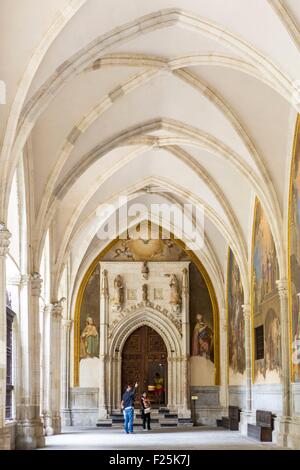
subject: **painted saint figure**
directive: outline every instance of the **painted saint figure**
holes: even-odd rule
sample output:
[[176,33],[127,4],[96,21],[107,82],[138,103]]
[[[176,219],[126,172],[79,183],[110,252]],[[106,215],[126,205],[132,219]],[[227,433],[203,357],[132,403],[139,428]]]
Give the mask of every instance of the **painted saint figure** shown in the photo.
[[88,316],[86,320],[86,325],[81,335],[80,350],[80,359],[91,357],[90,358],[99,356],[98,355],[99,341],[99,337],[97,329],[91,316]]
[[192,342],[192,356],[203,356],[207,358],[212,360],[213,350],[213,331],[204,320],[202,314],[197,314],[196,318],[196,322],[193,333]]

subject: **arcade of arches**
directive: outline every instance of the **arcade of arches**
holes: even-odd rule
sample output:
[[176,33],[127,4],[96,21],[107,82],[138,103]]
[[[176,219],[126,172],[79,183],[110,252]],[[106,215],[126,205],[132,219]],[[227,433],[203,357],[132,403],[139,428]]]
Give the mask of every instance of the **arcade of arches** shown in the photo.
[[[114,427],[120,414],[121,393],[127,382],[139,382],[139,393],[147,389],[155,412],[175,417],[177,426],[189,426],[192,419],[202,425],[216,426],[216,420],[228,413],[228,405],[240,407],[239,433],[246,436],[248,423],[255,423],[256,410],[272,411],[274,416],[273,444],[300,450],[300,149],[299,88],[300,14],[297,0],[130,0],[1,0],[0,13],[1,48],[0,61],[0,449],[31,449],[44,447],[48,435],[59,434],[64,427]],[[157,394],[156,384],[161,382],[163,391]]]

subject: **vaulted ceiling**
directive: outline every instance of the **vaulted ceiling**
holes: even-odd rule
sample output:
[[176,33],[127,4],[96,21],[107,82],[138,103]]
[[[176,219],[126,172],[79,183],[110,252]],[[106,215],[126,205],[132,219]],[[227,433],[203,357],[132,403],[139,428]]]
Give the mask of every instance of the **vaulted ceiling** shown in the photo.
[[159,0],[153,2],[142,0],[21,0],[2,0],[0,20],[1,41],[0,76],[7,88],[6,106],[1,106],[1,219],[5,220],[10,186],[16,163],[24,155],[30,188],[31,228],[35,265],[39,264],[46,232],[51,226],[57,282],[65,263],[71,259],[74,277],[83,259],[90,260],[98,246],[95,237],[99,225],[98,208],[126,193],[132,201],[150,204],[157,201],[180,204],[190,200],[205,207],[205,245],[200,254],[213,278],[223,279],[228,244],[233,248],[246,284],[254,195],[258,196],[268,216],[277,249],[281,270],[285,269],[285,234],[282,228],[285,221],[293,136],[297,111],[297,81],[300,76],[300,13],[298,0]]

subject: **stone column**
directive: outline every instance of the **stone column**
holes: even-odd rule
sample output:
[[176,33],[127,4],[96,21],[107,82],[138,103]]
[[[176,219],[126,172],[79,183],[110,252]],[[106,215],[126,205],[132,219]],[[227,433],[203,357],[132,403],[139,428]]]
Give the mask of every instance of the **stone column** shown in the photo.
[[223,308],[222,314],[222,318],[220,322],[220,356],[222,359],[222,363],[226,365],[221,368],[221,375],[220,380],[221,378],[220,389],[220,404],[222,408],[227,408],[228,404],[228,358],[228,340],[227,335],[228,329],[227,325],[226,312]]
[[99,339],[100,343],[99,354],[100,363],[99,368],[99,390],[98,421],[99,425],[102,420],[106,420],[108,416],[107,410],[106,395],[106,362],[107,354],[108,332],[108,319],[109,297],[107,271],[103,270],[101,273],[100,303],[100,326]]
[[243,434],[247,435],[247,424],[252,421],[252,357],[252,336],[251,313],[251,308],[249,304],[245,304],[241,307],[243,308],[245,327],[245,352],[246,372],[245,405],[245,409],[241,412],[240,430]]
[[63,331],[62,352],[62,374],[61,378],[62,386],[62,397],[61,395],[62,408],[61,412],[62,416],[62,426],[71,426],[72,424],[70,405],[70,339],[72,323],[72,320],[68,319],[63,319],[62,322]]
[[40,415],[40,342],[39,319],[39,300],[42,281],[41,277],[37,272],[23,278],[20,295],[21,299],[20,326],[21,355],[20,360],[21,365],[20,369],[21,383],[17,406],[16,448],[29,450],[44,446],[45,442],[43,434],[43,427]]
[[43,328],[42,327],[43,340],[41,344],[42,350],[42,360],[41,381],[42,385],[41,396],[41,411],[45,433],[47,435],[47,428],[51,425],[50,406],[50,340],[50,332],[51,310],[51,305],[44,305],[42,314]]
[[282,446],[286,446],[288,437],[289,427],[289,423],[291,412],[290,378],[290,354],[289,347],[290,343],[289,322],[288,297],[288,281],[285,279],[276,281],[280,299],[280,318],[281,340],[281,353],[282,375],[282,416],[276,419],[275,428],[275,438],[278,444]]
[[5,429],[5,416],[6,394],[6,320],[6,257],[8,253],[11,234],[1,222],[0,225],[0,449],[10,449],[10,435],[7,429]]
[[280,316],[281,338],[282,383],[283,388],[282,397],[282,416],[285,417],[290,416],[290,354],[289,347],[290,343],[289,324],[288,297],[288,284],[287,280],[278,280],[277,284],[280,300]]
[[182,417],[190,417],[191,413],[190,408],[190,395],[189,382],[190,370],[189,366],[190,354],[190,333],[189,310],[189,276],[188,269],[184,267],[183,271],[182,292],[182,355],[183,353],[182,362],[182,376],[181,380],[182,386]]
[[50,344],[49,353],[50,367],[49,390],[49,402],[50,408],[47,414],[48,416],[47,424],[45,429],[47,435],[59,434],[61,430],[60,402],[61,392],[61,342],[62,320],[63,303],[65,299],[60,300],[51,304],[50,317]]

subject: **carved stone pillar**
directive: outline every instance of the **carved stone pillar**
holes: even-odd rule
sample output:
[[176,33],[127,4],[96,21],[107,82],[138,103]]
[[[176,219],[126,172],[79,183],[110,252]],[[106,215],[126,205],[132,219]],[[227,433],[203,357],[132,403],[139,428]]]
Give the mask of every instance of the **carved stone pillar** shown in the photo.
[[70,344],[71,334],[72,320],[68,319],[63,319],[62,322],[63,333],[62,350],[62,373],[61,377],[62,387],[62,394],[61,398],[62,406],[61,415],[62,413],[62,426],[71,426],[72,424],[71,418],[70,401]]
[[242,305],[244,315],[245,329],[245,351],[246,373],[246,407],[245,411],[251,414],[252,406],[252,348],[251,346],[252,342],[251,319],[251,309],[249,304]]
[[44,305],[42,311],[42,315],[43,329],[42,327],[43,340],[41,344],[42,350],[42,358],[41,381],[42,385],[41,392],[41,412],[45,433],[46,434],[46,430],[51,423],[50,408],[50,333],[51,311],[51,305]]
[[106,381],[106,363],[107,355],[108,333],[109,292],[108,286],[108,282],[107,271],[103,270],[101,273],[100,303],[100,326],[99,339],[100,343],[99,350],[99,357],[100,361],[99,370],[99,409],[98,420],[99,424],[102,420],[106,420],[108,416],[107,409],[107,403],[106,396],[107,398]]
[[247,435],[247,427],[248,423],[252,423],[256,421],[252,414],[252,336],[251,313],[251,308],[249,304],[245,304],[241,307],[243,308],[245,328],[245,352],[246,374],[245,402],[245,409],[242,410],[240,422],[240,430],[242,434]]
[[182,388],[183,386],[182,395],[182,417],[190,417],[191,412],[190,409],[190,393],[189,384],[190,370],[189,366],[190,352],[190,333],[189,310],[189,278],[188,269],[184,267],[183,272],[182,283],[182,351],[183,355],[182,360]]
[[40,342],[39,319],[39,300],[42,281],[41,277],[37,272],[31,275],[23,277],[20,294],[22,310],[20,316],[20,332],[21,352],[20,363],[21,361],[20,375],[21,382],[17,406],[16,449],[32,449],[40,447],[44,447],[45,443],[43,432],[43,427],[40,415]]
[[224,308],[222,314],[222,319],[220,323],[220,351],[222,359],[222,363],[227,365],[221,368],[221,373],[220,396],[220,403],[222,407],[227,408],[228,404],[228,359],[229,361],[228,354],[228,339],[227,335],[228,331],[228,327],[226,317],[226,312]]
[[287,446],[288,442],[289,428],[290,423],[291,407],[290,380],[290,354],[289,347],[290,343],[289,322],[288,299],[288,283],[286,279],[276,281],[280,299],[280,318],[281,340],[281,353],[282,375],[282,416],[278,416],[275,421],[275,439],[278,445]]
[[281,337],[281,341],[282,385],[282,417],[284,418],[290,415],[290,360],[289,347],[290,343],[289,326],[288,298],[288,284],[287,280],[278,280],[277,284],[280,300],[280,315]]
[[10,439],[8,431],[5,428],[5,415],[6,393],[6,257],[8,253],[11,234],[5,227],[4,225],[0,223],[0,449],[9,449],[10,445]]
[[47,415],[47,422],[45,427],[46,435],[60,434],[61,430],[60,402],[61,392],[61,341],[62,321],[63,301],[66,299],[62,299],[51,304],[50,317],[50,344],[49,353],[50,368],[49,387],[49,404],[50,406]]

